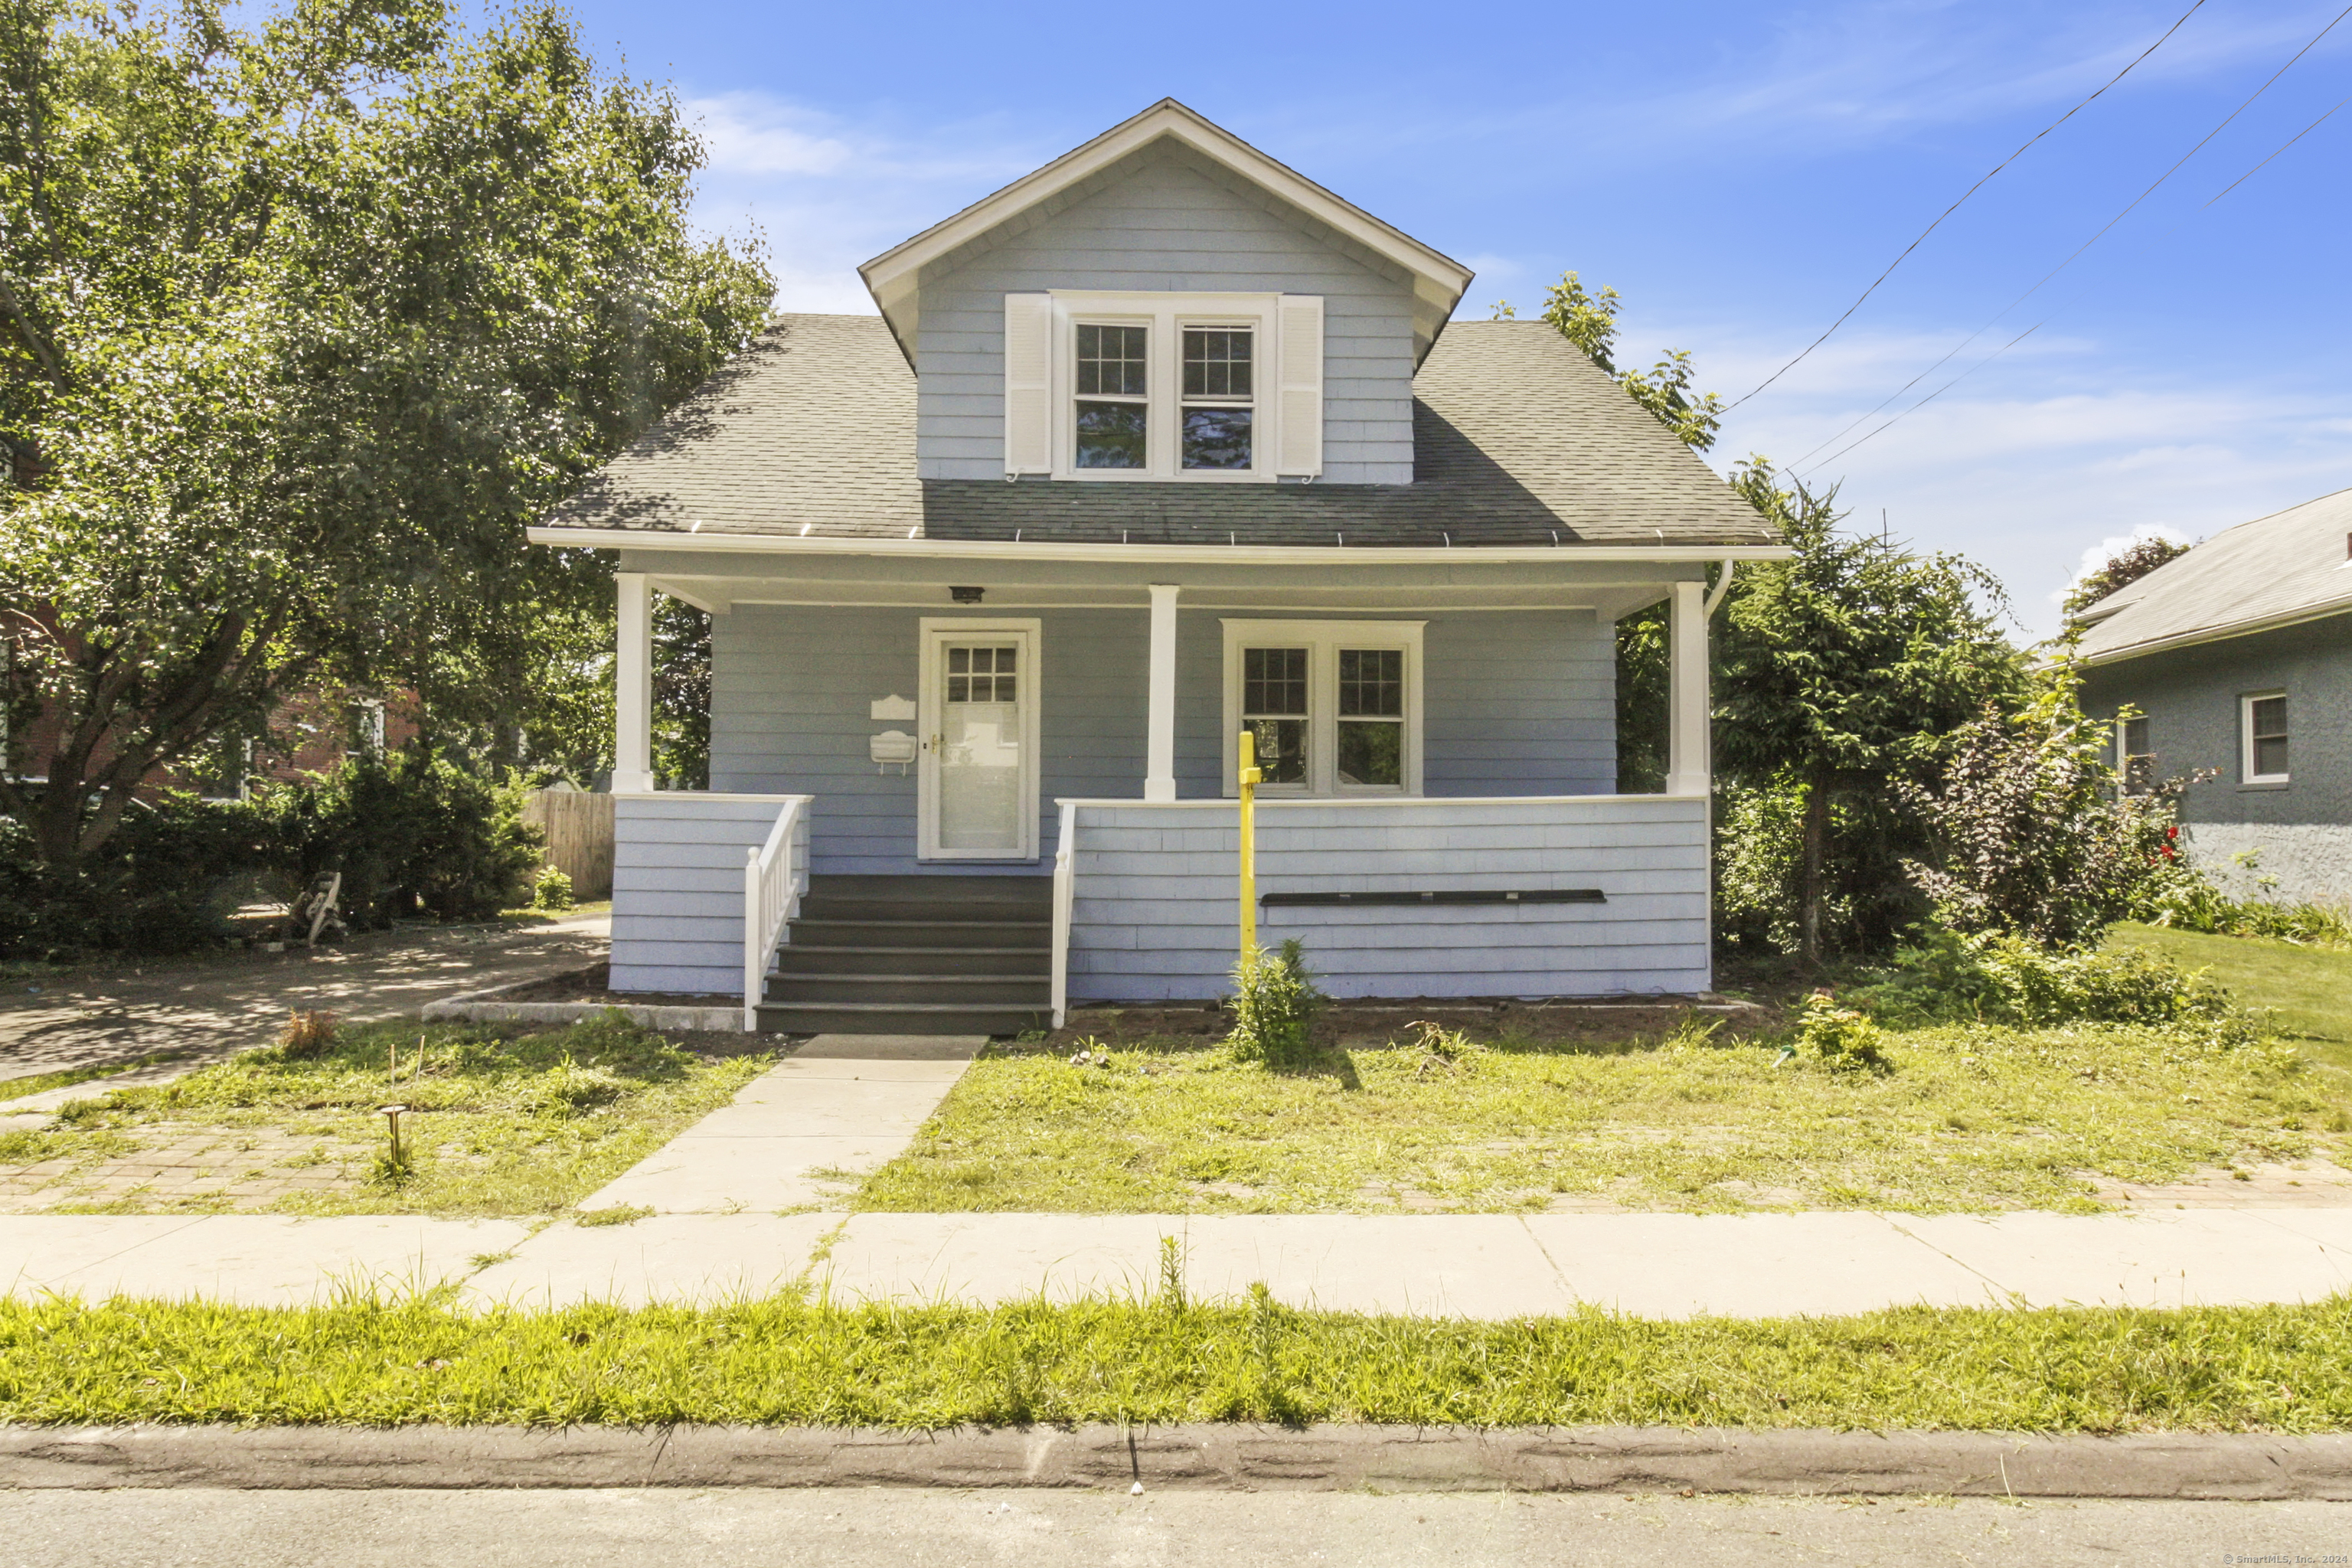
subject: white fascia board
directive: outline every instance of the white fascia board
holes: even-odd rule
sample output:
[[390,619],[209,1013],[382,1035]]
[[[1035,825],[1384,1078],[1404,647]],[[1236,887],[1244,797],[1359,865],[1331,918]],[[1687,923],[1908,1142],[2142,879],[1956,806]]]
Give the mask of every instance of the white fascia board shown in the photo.
[[2166,651],[2282,629],[2352,612],[2352,597],[2345,597],[2319,605],[2178,634],[2083,657],[2081,662],[2087,667],[2104,666]]
[[1325,225],[1433,284],[1448,314],[1475,277],[1472,269],[1391,226],[1272,158],[1170,98],[860,266],[859,271],[887,318],[911,289],[914,276],[925,265],[1162,137],[1175,139],[1252,181]]
[[1443,560],[1476,563],[1595,561],[1668,563],[1780,561],[1794,557],[1787,545],[1591,546],[1240,546],[1087,543],[668,532],[649,531],[533,527],[526,531],[530,543],[574,548],[640,551],[867,556],[895,558],[1060,560],[1168,564],[1212,563],[1264,564],[1423,563]]

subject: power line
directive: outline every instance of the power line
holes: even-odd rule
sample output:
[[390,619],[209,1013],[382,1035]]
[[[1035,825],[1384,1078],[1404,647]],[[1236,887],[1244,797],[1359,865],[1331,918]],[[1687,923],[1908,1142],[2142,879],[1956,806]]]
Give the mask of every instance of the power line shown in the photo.
[[2206,1],[2195,0],[2191,6],[2158,38],[2118,71],[2116,75],[2025,142],[1977,182],[1922,231],[1833,322],[1811,344],[1753,389],[1726,406],[1727,413],[1767,388],[1808,356],[1839,329],[1932,233],[1986,184],[2030,149],[2108,90],[2176,33]]
[[[2352,6],[2346,7],[2228,116],[2129,204],[2054,268],[1944,356],[1865,415],[1853,422],[1812,450],[1831,444],[1887,405],[1967,346],[1994,323],[2046,285],[2101,239],[2225,129],[2352,12]],[[1855,441],[1812,466],[1817,468],[1851,451],[1948,391],[1950,387],[2007,352],[2048,321],[2056,310],[2053,311],[1981,361],[1918,402]],[[2199,208],[2201,213],[2317,128],[2352,99],[2335,105]],[[1792,468],[1807,461],[1801,458]]]

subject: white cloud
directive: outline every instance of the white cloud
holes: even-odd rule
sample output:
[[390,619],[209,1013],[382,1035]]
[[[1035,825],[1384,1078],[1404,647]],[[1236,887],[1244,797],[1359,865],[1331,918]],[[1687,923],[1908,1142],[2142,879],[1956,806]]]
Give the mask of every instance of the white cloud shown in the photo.
[[855,156],[848,142],[808,128],[818,117],[760,92],[733,92],[687,100],[684,107],[688,119],[699,121],[709,150],[710,170],[720,174],[761,175],[823,175],[836,173]]
[[2115,557],[2140,544],[2159,539],[2182,545],[2197,542],[2185,531],[2166,523],[2140,524],[2126,534],[2112,534],[2084,549],[2076,572],[2064,586],[2052,590],[2047,596],[2051,604],[2061,605],[2074,588]]

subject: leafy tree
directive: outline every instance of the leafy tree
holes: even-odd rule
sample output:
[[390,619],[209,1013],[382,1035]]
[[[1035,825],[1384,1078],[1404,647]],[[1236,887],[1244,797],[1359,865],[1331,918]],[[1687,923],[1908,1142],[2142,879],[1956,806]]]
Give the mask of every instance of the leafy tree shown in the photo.
[[[1716,394],[1693,395],[1695,373],[1688,352],[1670,350],[1648,371],[1619,369],[1612,361],[1622,297],[1612,288],[1587,290],[1576,271],[1564,272],[1559,282],[1548,288],[1541,317],[1617,383],[1635,401],[1687,446],[1702,452],[1711,447],[1719,430],[1722,405]],[[1507,300],[1495,302],[1494,319],[1514,319],[1517,313]]]
[[2124,549],[2112,552],[2102,566],[2084,576],[2070,589],[2063,603],[2063,614],[2070,619],[2170,561],[2189,552],[2190,544],[2160,536],[2149,536],[2135,540]]
[[[1753,457],[1737,469],[1732,484],[1782,531],[1795,558],[1746,567],[1726,599],[1715,664],[1716,764],[1733,784],[1789,790],[1800,798],[1792,895],[1798,950],[1816,961],[1829,945],[1882,947],[1918,912],[1902,866],[1920,852],[1922,827],[1902,790],[1938,782],[1956,731],[1992,706],[2008,706],[2022,689],[2021,662],[1984,604],[2003,603],[1999,582],[1966,558],[1944,552],[1922,555],[1874,536],[1836,533],[1835,492],[1782,488],[1768,460]],[[1843,931],[1825,929],[1832,905],[1844,910]]]
[[0,777],[0,808],[25,823],[44,862],[67,868],[105,845],[144,775],[258,728],[286,696],[313,684],[415,689],[437,731],[478,732],[494,758],[518,753],[541,670],[576,661],[583,629],[609,618],[609,562],[524,547],[520,528],[739,348],[763,312],[771,284],[756,255],[692,237],[686,214],[700,149],[667,91],[599,74],[562,13],[534,5],[461,34],[441,0],[299,0],[236,26],[216,0],[191,0],[164,18],[80,0],[0,0],[0,624],[6,714],[15,733],[46,712],[61,733],[46,790]]

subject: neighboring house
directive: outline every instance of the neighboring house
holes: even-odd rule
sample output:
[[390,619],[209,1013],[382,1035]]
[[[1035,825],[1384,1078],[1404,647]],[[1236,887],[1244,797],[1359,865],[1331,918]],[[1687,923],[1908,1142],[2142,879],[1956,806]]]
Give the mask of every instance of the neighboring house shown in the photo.
[[[296,694],[271,712],[266,742],[224,742],[208,760],[153,769],[141,782],[138,795],[152,801],[173,791],[192,791],[212,799],[243,798],[257,782],[289,783],[330,771],[356,750],[383,755],[404,745],[418,732],[414,698],[404,693],[389,702],[348,692],[315,689]],[[45,782],[61,734],[61,719],[44,713],[13,737],[0,722],[0,757],[17,777]]]
[[[1450,321],[1471,271],[1166,100],[864,266],[880,316],[787,316],[530,536],[540,544],[619,550],[617,842],[611,983],[618,991],[744,992],[765,1028],[1020,1029],[1076,1001],[1201,1003],[1226,993],[1236,955],[1237,736],[1249,730],[1265,772],[1257,836],[1262,941],[1300,937],[1326,991],[1344,996],[1529,996],[1696,993],[1710,986],[1706,625],[1709,576],[1789,552],[1757,513],[1548,324]],[[648,595],[658,591],[714,615],[709,793],[652,793],[648,757]],[[1665,599],[1675,617],[1671,777],[1664,795],[1615,795],[1613,621]]]
[[2276,879],[2272,897],[2339,904],[2352,899],[2352,742],[2345,722],[2352,709],[2352,489],[2232,527],[2092,605],[2082,615],[2085,711],[2107,718],[2128,707],[2139,714],[2117,724],[2118,763],[2137,782],[2210,771],[2216,775],[2188,789],[2179,812],[2196,861],[2239,893],[2258,890],[2260,878]]

